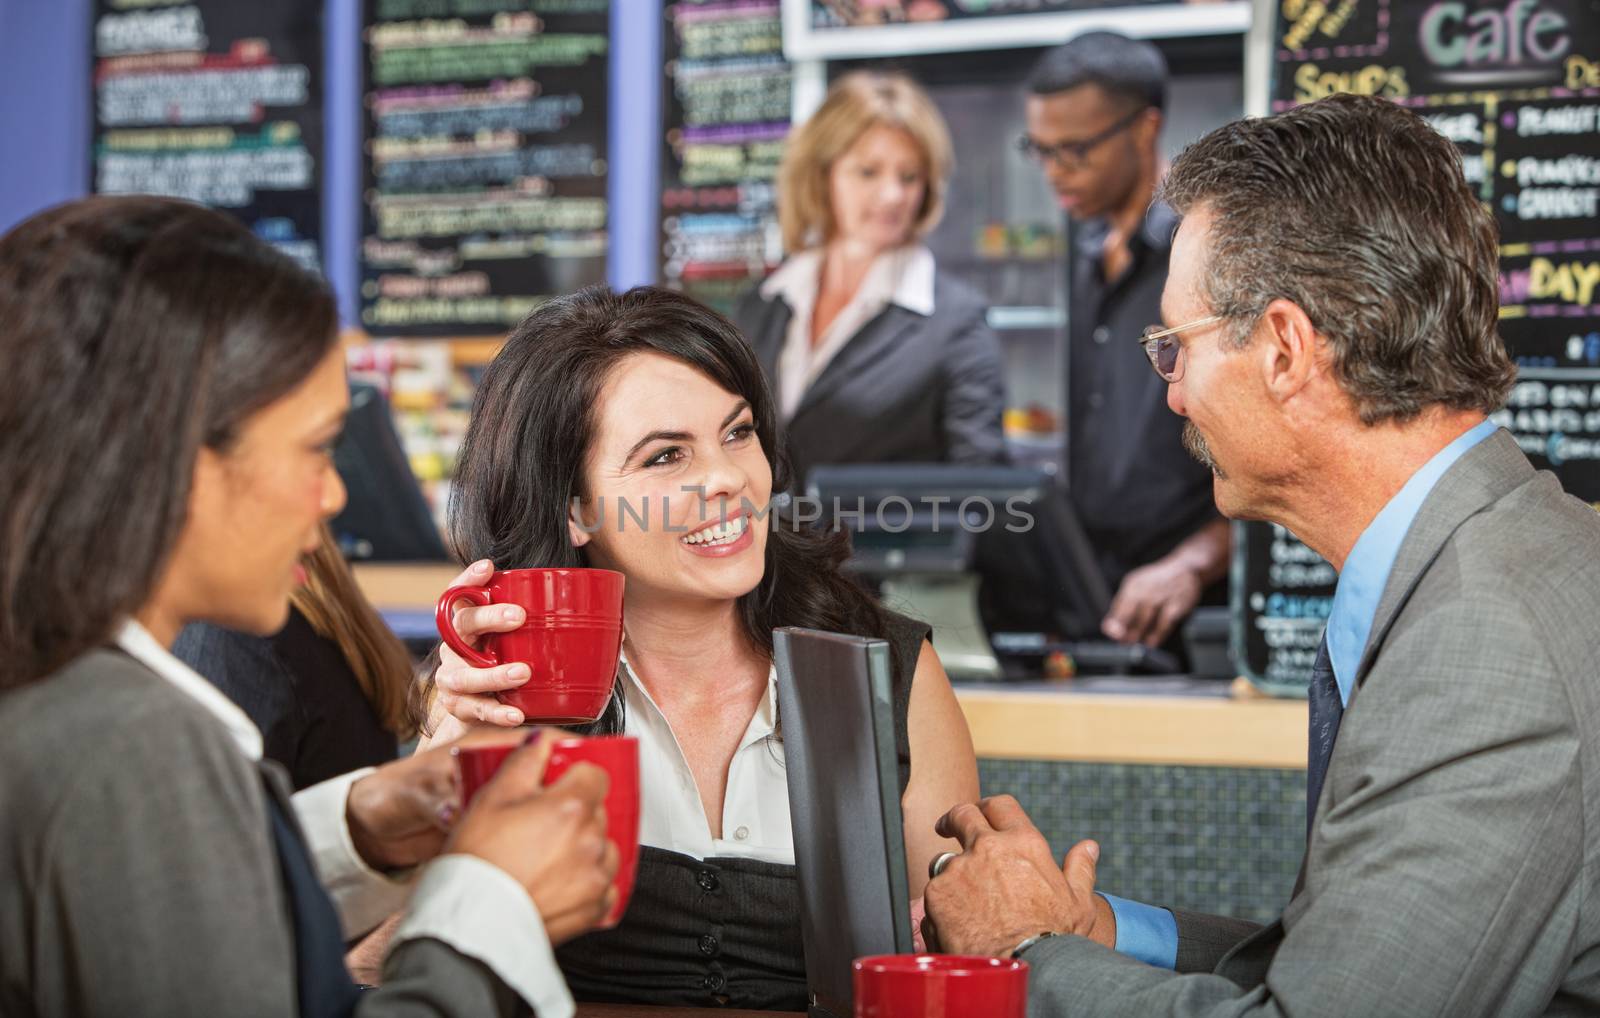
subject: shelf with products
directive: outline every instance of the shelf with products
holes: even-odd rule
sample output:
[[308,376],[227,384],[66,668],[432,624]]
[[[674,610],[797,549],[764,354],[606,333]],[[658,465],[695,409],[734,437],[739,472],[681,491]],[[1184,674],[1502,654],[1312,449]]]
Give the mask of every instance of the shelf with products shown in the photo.
[[495,336],[443,337],[426,339],[374,336],[360,328],[344,328],[340,334],[340,342],[348,350],[370,344],[396,342],[436,343],[448,348],[448,356],[452,363],[460,367],[473,368],[485,366],[497,355],[505,340],[505,336]]
[[1052,339],[1066,324],[1066,313],[1064,308],[1049,306],[1031,306],[999,305],[989,307],[986,318],[988,326],[997,332],[1016,333],[1039,332]]
[[399,440],[436,521],[442,528],[450,483],[459,449],[467,428],[473,394],[482,369],[500,345],[501,339],[448,340],[371,338],[353,330],[342,335],[350,379],[376,386],[389,402]]

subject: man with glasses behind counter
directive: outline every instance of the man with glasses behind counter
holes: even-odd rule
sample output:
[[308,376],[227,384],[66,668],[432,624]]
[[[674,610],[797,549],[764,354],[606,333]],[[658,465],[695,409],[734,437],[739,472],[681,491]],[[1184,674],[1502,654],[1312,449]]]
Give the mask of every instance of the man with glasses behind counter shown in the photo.
[[1201,601],[1223,604],[1230,546],[1230,529],[1214,508],[1211,473],[1184,450],[1182,420],[1167,408],[1165,382],[1151,371],[1139,339],[1158,318],[1176,217],[1167,206],[1152,202],[1163,168],[1158,147],[1168,69],[1155,46],[1106,31],[1083,34],[1045,54],[1027,81],[1026,132],[1018,147],[1040,165],[1062,208],[1077,224],[1070,263],[1067,452],[1070,492],[1115,598],[1101,628],[1108,638],[1178,649],[1177,627]]

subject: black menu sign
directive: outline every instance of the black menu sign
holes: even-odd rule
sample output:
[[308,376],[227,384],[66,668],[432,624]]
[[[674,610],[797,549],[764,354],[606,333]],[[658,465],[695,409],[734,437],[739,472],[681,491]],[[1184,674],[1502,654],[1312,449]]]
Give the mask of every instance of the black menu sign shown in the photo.
[[727,312],[738,296],[776,266],[782,255],[776,212],[775,178],[790,124],[791,74],[782,54],[778,0],[684,0],[667,6],[664,107],[665,145],[662,166],[662,278],[665,284]]
[[272,3],[238,3],[227,0],[195,0],[183,4],[159,0],[96,0],[94,30],[93,190],[97,193],[147,193],[190,199],[235,214],[257,234],[314,271],[321,271],[322,15],[322,0],[278,0]]
[[364,207],[361,300],[362,324],[370,334],[389,336],[458,336],[503,334],[541,300],[605,280],[607,241],[607,75],[609,0],[365,0]]
[[[1495,421],[1510,430],[1537,467],[1555,470],[1569,492],[1600,503],[1600,0],[1442,0],[1438,2],[1281,0],[1273,35],[1271,100],[1274,112],[1342,91],[1379,95],[1413,109],[1460,148],[1467,178],[1496,216],[1500,230],[1500,331],[1519,369],[1519,381]],[[1240,528],[1235,573],[1235,650],[1245,674],[1274,690],[1303,689],[1333,590],[1333,572],[1280,530],[1253,523]]]

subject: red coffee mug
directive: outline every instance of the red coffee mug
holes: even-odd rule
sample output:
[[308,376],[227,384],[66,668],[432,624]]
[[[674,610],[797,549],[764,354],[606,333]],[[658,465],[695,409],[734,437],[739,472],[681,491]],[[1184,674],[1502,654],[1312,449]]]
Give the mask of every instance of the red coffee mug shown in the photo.
[[[436,605],[436,624],[442,640],[468,663],[483,669],[517,661],[529,665],[531,677],[523,686],[496,694],[500,701],[521,710],[528,721],[555,724],[584,724],[599,719],[613,691],[622,638],[623,574],[611,570],[577,568],[569,569],[520,569],[495,572],[485,587],[457,586],[444,591]],[[484,634],[478,648],[469,647],[453,626],[454,604],[462,599],[480,606],[499,604],[522,606],[527,616],[523,625],[513,632]]]
[[1020,960],[1004,960],[986,957],[926,954],[871,956],[853,961],[854,1018],[1026,1018],[1028,964]]
[[[599,927],[613,928],[625,913],[635,881],[639,852],[638,830],[640,814],[638,740],[633,736],[559,737],[547,733],[546,738],[554,738],[552,750],[542,781],[548,787],[577,763],[590,762],[604,769],[611,779],[605,802],[607,817],[607,837],[617,845],[620,862],[613,882],[617,892],[616,902]],[[483,746],[458,746],[451,749],[461,782],[463,807],[468,806],[518,744]]]

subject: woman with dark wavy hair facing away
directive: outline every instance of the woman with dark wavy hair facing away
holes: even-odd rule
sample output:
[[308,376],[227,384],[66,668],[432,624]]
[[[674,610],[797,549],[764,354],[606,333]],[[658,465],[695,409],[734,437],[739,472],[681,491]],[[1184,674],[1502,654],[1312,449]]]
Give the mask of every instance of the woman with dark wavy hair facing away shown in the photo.
[[[458,551],[479,561],[462,579],[482,584],[490,561],[497,568],[593,566],[626,574],[623,654],[612,704],[597,727],[638,736],[641,756],[641,855],[635,893],[620,927],[574,940],[557,954],[576,998],[596,1001],[805,1010],[807,999],[783,748],[776,704],[772,629],[796,626],[884,638],[891,646],[902,798],[912,897],[920,896],[927,861],[951,845],[933,833],[936,817],[979,792],[971,739],[926,625],[886,612],[839,570],[850,546],[844,532],[814,530],[770,514],[772,494],[787,483],[771,395],[749,345],[725,318],[678,293],[642,286],[621,294],[597,287],[541,305],[514,331],[481,380],[451,492],[451,530]],[[475,670],[444,648],[433,721],[519,725],[522,716],[489,695],[528,680],[525,664]],[[463,635],[515,629],[522,621],[519,608],[461,608],[456,622]]]
[[[330,459],[349,398],[328,288],[226,216],[189,203],[150,197],[94,197],[39,214],[0,239],[0,473],[7,487],[0,509],[0,759],[0,1015],[262,1016],[403,1015],[572,1015],[572,1003],[551,960],[550,945],[591,927],[605,912],[618,853],[604,838],[605,773],[585,765],[540,791],[547,749],[519,749],[448,834],[436,821],[450,788],[451,758],[439,749],[289,797],[281,768],[262,758],[262,735],[241,710],[168,651],[182,626],[199,620],[261,635],[283,626],[299,563],[346,495]],[[406,903],[380,990],[360,994],[343,965],[344,941]]]

